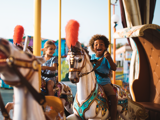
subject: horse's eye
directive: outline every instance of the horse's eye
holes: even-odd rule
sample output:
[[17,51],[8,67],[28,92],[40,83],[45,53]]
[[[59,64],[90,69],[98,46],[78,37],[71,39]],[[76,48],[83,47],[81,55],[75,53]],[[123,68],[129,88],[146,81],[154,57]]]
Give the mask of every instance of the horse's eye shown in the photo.
[[82,60],[83,59],[79,59],[78,62],[80,63]]

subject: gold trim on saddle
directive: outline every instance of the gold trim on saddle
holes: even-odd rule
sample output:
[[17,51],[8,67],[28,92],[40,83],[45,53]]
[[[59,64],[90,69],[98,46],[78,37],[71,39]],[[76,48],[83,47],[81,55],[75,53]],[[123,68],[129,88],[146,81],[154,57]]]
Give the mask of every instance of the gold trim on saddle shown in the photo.
[[[102,86],[100,85],[99,84],[98,95],[97,93],[97,98],[96,98],[98,102],[96,107],[96,111],[97,115],[100,109],[102,110],[101,113],[103,117],[106,113],[107,111],[108,108],[109,110],[108,100],[105,94]],[[105,103],[105,101],[106,101],[106,102]]]

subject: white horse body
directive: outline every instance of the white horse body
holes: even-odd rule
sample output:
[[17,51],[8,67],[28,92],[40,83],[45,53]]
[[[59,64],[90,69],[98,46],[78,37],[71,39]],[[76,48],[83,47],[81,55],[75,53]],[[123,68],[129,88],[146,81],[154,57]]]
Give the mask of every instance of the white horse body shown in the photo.
[[[22,85],[12,87],[14,88],[14,111],[13,120],[45,120],[44,112],[43,112],[42,108],[33,97],[30,92],[28,92],[27,88]],[[8,69],[5,69],[5,71],[2,71],[1,76],[1,77],[4,81],[11,82],[19,82],[19,77],[13,72],[15,71],[10,72],[12,71]],[[9,42],[10,46],[10,56],[14,56],[19,59],[22,59],[29,60],[28,56],[23,53],[24,52],[20,52],[10,43]],[[38,92],[39,89],[39,83],[38,72],[37,72],[35,73],[34,73],[29,82]],[[23,68],[18,69],[20,70],[24,77],[28,73],[29,69]]]
[[[82,104],[87,98],[91,93],[95,87],[96,81],[95,74],[96,73],[92,72],[91,73],[85,76],[79,78],[79,82],[77,84],[77,99],[80,104],[81,106]],[[97,102],[94,101],[90,107],[85,113],[85,118],[88,119],[102,118],[102,120],[107,118],[108,114],[108,112],[106,112],[106,116],[105,114],[103,118],[101,114],[100,113],[102,112],[100,109],[99,114],[96,114],[96,108]],[[81,72],[84,73],[85,73],[92,70],[93,69],[92,65],[89,60],[89,58],[86,54],[87,58],[85,62],[86,62],[86,67],[83,68]],[[74,112],[76,112],[75,110],[74,108]]]
[[[46,96],[46,101],[43,107],[44,107],[45,112],[43,111],[42,106],[38,103],[30,92],[25,85],[20,82],[20,80],[24,77],[24,79],[28,80],[29,84],[37,91],[39,91],[39,80],[38,65],[44,62],[44,59],[41,57],[36,57],[31,54],[21,51],[14,46],[14,45],[10,43],[6,40],[0,38],[0,69],[1,77],[7,85],[8,84],[14,86],[14,109],[13,120],[46,120],[46,116],[49,120],[60,119],[65,119],[64,110],[64,108],[62,102],[59,97],[50,96]],[[20,73],[16,72],[15,71],[20,71],[18,72]],[[22,76],[24,76],[23,77],[19,77]]]
[[[14,96],[15,100],[14,107],[14,111],[13,120],[46,120],[44,114],[44,113],[41,106],[37,103],[31,94],[26,88],[22,86],[17,86],[19,87],[14,87]],[[35,88],[39,88],[39,85],[38,80],[35,79],[33,75],[34,80],[30,80],[32,81],[31,84],[33,84],[35,89],[38,91],[39,90]]]
[[[92,92],[95,88],[95,86],[97,82],[96,81],[95,74],[96,73],[92,72],[89,74],[79,78],[79,82],[77,84],[77,92],[75,98],[76,96],[75,100],[77,97],[77,101],[80,105],[80,106],[87,100],[88,96],[90,96]],[[102,118],[102,113],[101,115],[102,110],[100,109],[97,115],[96,111],[96,107],[98,103],[95,101],[93,102],[92,102],[91,106],[85,111],[84,115],[85,119],[97,119],[95,120],[99,119],[103,119],[102,120],[107,118],[109,114],[108,109],[106,113]],[[85,63],[85,67],[81,70],[81,73],[85,73],[91,71],[93,68],[91,63],[90,62],[88,55],[85,52],[86,59]],[[67,117],[67,120],[79,119],[74,115],[69,115],[71,116]],[[71,75],[73,74],[69,72],[69,78],[74,79],[74,75]],[[74,112],[77,116],[78,114],[77,112],[74,108]]]
[[[69,68],[71,68],[70,72],[69,73],[69,79],[72,81],[76,80],[74,79],[79,79],[79,82],[77,82],[77,93],[75,98],[74,105],[75,105],[75,102],[79,103],[79,107],[88,100],[91,95],[92,97],[92,94],[95,89],[96,83],[97,85],[95,74],[96,73],[92,72],[88,74],[81,77],[76,77],[80,74],[86,73],[91,71],[93,68],[93,67],[88,56],[85,52],[84,53],[80,55],[76,55],[76,53],[73,53],[69,51],[70,52],[67,57],[69,63]],[[84,110],[83,117],[82,119],[93,120],[104,120],[108,118],[109,116],[109,110],[105,111],[105,114],[102,115],[103,112],[102,108],[98,108],[98,113],[97,111],[97,107],[95,106],[99,105],[97,101],[94,98],[94,101],[90,104],[86,110]],[[127,98],[127,96],[123,90],[117,86],[115,86],[117,89],[117,96],[119,100],[123,102],[124,101],[126,100],[128,103]],[[127,111],[125,110],[124,110],[122,105],[118,105],[117,108],[117,109],[119,113],[123,119],[128,120],[128,114],[125,113],[127,112],[122,112],[121,114],[121,111]],[[74,114],[77,114],[75,115],[71,115],[67,117],[67,120],[78,120],[78,115],[80,118],[79,114],[75,108],[75,106],[74,107]],[[77,64],[71,65],[70,65],[72,62],[74,56],[75,61],[74,62],[78,61],[78,58],[82,58],[82,62]],[[85,62],[83,68],[83,62]],[[98,92],[100,88],[98,86]],[[77,72],[79,69],[79,73]],[[80,49],[83,51],[82,49],[82,48]],[[72,65],[72,69],[71,67]],[[74,70],[75,68],[75,72]],[[117,104],[116,102],[115,104]],[[106,109],[108,109],[107,107]]]

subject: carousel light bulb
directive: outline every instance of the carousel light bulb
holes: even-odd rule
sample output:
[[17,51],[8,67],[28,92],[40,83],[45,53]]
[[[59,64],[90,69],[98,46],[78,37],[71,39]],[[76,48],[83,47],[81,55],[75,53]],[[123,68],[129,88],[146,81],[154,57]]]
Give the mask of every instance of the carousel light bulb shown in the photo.
[[114,14],[111,19],[112,23],[114,23],[114,27],[116,27],[118,25],[119,17],[118,15]]

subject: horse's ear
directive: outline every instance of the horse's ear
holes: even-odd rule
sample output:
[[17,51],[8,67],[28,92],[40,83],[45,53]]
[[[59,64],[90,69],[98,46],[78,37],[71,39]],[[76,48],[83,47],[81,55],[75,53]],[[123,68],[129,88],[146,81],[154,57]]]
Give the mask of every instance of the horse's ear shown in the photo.
[[41,64],[42,64],[46,61],[45,60],[44,58],[40,56],[36,56],[37,61]]
[[80,48],[81,49],[82,49],[81,44],[78,40],[75,46],[76,47]]

